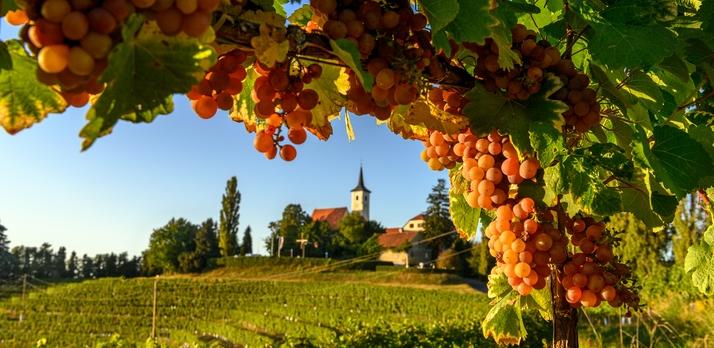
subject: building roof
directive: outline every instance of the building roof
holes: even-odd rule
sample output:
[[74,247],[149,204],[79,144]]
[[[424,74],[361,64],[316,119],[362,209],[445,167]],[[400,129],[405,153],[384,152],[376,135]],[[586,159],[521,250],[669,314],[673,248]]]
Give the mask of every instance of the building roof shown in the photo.
[[368,193],[372,193],[371,192],[369,189],[368,190],[364,184],[363,171],[362,167],[360,167],[359,178],[358,177],[358,182],[357,186],[350,192],[360,191],[364,191]]
[[421,221],[425,220],[425,215],[421,214],[419,214],[410,219],[407,221]]
[[394,248],[398,248],[410,242],[417,234],[417,232],[406,232],[401,230],[401,228],[390,228],[386,229],[384,234],[379,235],[378,240],[379,245],[383,248],[387,249]]
[[330,208],[314,209],[312,215],[312,221],[326,221],[332,229],[337,230],[341,221],[348,213],[347,207],[339,207],[337,208]]

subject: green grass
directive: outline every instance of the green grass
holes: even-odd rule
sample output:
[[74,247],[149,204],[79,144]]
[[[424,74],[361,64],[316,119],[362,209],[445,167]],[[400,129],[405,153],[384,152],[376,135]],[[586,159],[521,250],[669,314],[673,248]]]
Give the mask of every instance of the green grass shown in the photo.
[[[424,341],[425,346],[444,346],[456,341],[465,346],[493,346],[481,334],[479,324],[489,307],[487,296],[478,292],[453,291],[385,286],[364,283],[369,279],[366,274],[358,273],[348,276],[362,281],[286,280],[281,281],[225,279],[213,276],[168,278],[158,280],[158,333],[162,343],[174,347],[212,337],[247,346],[273,346],[285,343],[306,342],[319,346],[341,346],[368,347],[382,340],[386,346],[413,346],[413,342]],[[131,342],[142,343],[151,334],[153,278],[103,279],[55,286],[45,290],[31,293],[24,301],[17,297],[0,302],[0,347],[28,347],[41,338],[46,338],[49,347],[75,347],[92,346],[116,333]],[[532,339],[526,346],[532,346],[538,339],[538,332],[533,332]],[[428,277],[441,275],[419,275],[424,283]]]

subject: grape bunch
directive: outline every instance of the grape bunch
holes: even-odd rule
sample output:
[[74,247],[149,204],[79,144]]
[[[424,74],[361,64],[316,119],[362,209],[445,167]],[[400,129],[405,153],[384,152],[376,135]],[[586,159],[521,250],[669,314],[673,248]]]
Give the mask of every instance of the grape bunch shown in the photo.
[[467,100],[460,91],[447,89],[439,87],[434,87],[428,91],[428,100],[440,109],[455,115],[463,115],[463,109],[467,102]]
[[606,230],[603,223],[599,223],[591,218],[577,218],[572,221],[571,227],[567,231],[572,232],[571,243],[581,251],[573,254],[563,266],[559,274],[559,282],[566,292],[566,300],[573,306],[597,307],[601,302],[606,301],[613,307],[619,307],[625,304],[629,307],[636,308],[639,304],[639,297],[631,288],[631,273],[626,265],[618,262],[614,257],[611,244],[613,240]]
[[434,53],[434,49],[431,44],[431,35],[426,29],[427,19],[423,14],[414,12],[408,1],[398,1],[383,3],[371,0],[358,0],[337,2],[336,0],[312,0],[311,5],[315,10],[309,28],[320,29],[333,39],[346,39],[355,43],[359,50],[362,59],[366,61],[367,70],[374,78],[373,86],[364,87],[354,73],[350,73],[347,110],[359,115],[372,114],[380,120],[386,120],[390,115],[393,108],[399,105],[407,105],[417,100],[420,94],[422,70],[430,66]]
[[519,162],[517,153],[508,136],[501,135],[498,131],[494,130],[488,136],[479,138],[468,131],[459,135],[459,143],[454,146],[454,153],[462,157],[463,163],[461,174],[470,184],[470,190],[464,194],[467,202],[471,207],[492,210],[497,208],[507,200],[511,183],[517,185],[525,180],[529,180],[535,177],[540,165],[536,159],[529,158]]
[[600,112],[600,104],[598,103],[596,91],[589,87],[590,81],[586,74],[577,72],[577,71],[571,60],[562,60],[553,70],[563,83],[563,87],[556,91],[550,98],[562,101],[568,105],[568,110],[563,113],[566,125],[566,130],[572,130],[578,133],[584,133],[593,127],[599,124],[601,119]]
[[461,158],[454,153],[453,145],[457,143],[457,140],[447,134],[444,134],[438,131],[433,131],[425,143],[425,148],[421,154],[421,159],[426,162],[431,170],[442,170],[445,168],[452,169]]
[[193,109],[199,117],[206,119],[213,117],[218,109],[229,110],[233,107],[234,101],[234,96],[242,92],[243,87],[242,82],[248,73],[243,65],[249,53],[241,50],[236,49],[220,56],[216,64],[206,72],[203,79],[197,84],[193,86],[187,96],[192,102]]
[[499,49],[496,43],[491,39],[487,39],[485,45],[478,45],[471,43],[464,43],[464,47],[476,52],[478,56],[475,75],[482,80],[486,89],[491,92],[499,91],[511,99],[526,100],[532,95],[540,91],[545,74],[551,73],[559,78],[563,86],[549,98],[565,102],[569,108],[563,115],[566,123],[563,129],[580,133],[586,132],[600,123],[600,108],[595,90],[588,87],[590,83],[589,78],[585,74],[578,72],[572,61],[568,59],[562,59],[559,51],[546,40],[537,40],[536,33],[521,24],[517,24],[512,30],[512,49],[520,55],[522,63],[509,70],[502,69],[498,63]]
[[457,162],[463,162],[461,169],[461,175],[469,184],[469,190],[463,194],[467,202],[471,207],[492,210],[496,209],[507,201],[511,184],[518,185],[524,181],[533,179],[536,175],[540,165],[536,159],[530,158],[520,161],[516,150],[512,144],[509,137],[501,134],[496,129],[484,137],[477,137],[468,129],[454,137],[437,131],[430,132],[429,139],[424,142],[425,147],[420,156],[429,166],[433,170],[453,169]]
[[210,26],[212,21],[212,14],[219,6],[221,0],[132,0],[135,6],[140,9],[149,12],[149,16],[155,20],[161,32],[166,35],[173,36],[183,32],[189,36],[197,38],[202,36],[206,32]]
[[82,106],[88,102],[90,94],[99,94],[105,87],[96,80],[106,67],[108,54],[120,39],[118,28],[135,9],[135,4],[126,0],[107,0],[100,2],[89,0],[46,0],[28,3],[25,9],[29,21],[21,30],[20,35],[37,58],[39,68],[37,74],[40,81],[48,85],[58,85],[62,95],[72,106]]
[[254,143],[254,147],[269,159],[274,159],[279,150],[281,158],[286,161],[292,161],[298,155],[293,145],[279,143],[285,139],[281,134],[283,124],[287,127],[287,137],[293,144],[298,145],[304,143],[307,137],[306,127],[310,126],[313,116],[311,111],[319,104],[319,95],[315,90],[303,87],[314,79],[320,78],[322,71],[322,66],[315,64],[304,66],[297,62],[293,65],[290,61],[283,63],[279,63],[269,69],[257,60],[254,64],[254,68],[261,76],[256,79],[251,95],[255,104],[254,110],[257,117],[263,120],[267,127],[257,132]]
[[534,289],[538,290],[545,287],[547,278],[551,272],[548,264],[562,264],[567,258],[567,240],[552,224],[552,217],[549,213],[537,215],[534,200],[527,197],[517,202],[501,205],[496,211],[496,219],[489,224],[485,231],[485,236],[489,239],[488,244],[491,255],[495,257],[497,261],[496,267],[501,269],[506,276],[511,287],[521,295],[526,296]]

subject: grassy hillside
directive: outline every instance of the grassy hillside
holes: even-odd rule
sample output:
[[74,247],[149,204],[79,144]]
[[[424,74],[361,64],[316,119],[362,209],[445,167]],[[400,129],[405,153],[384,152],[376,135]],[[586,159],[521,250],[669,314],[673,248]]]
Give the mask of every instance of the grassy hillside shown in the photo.
[[[437,347],[451,342],[482,347],[491,346],[480,334],[479,322],[488,309],[488,298],[479,292],[464,293],[334,281],[310,281],[228,280],[209,277],[159,279],[158,284],[158,334],[167,346],[179,346],[185,342],[195,342],[216,337],[233,344],[252,346],[278,345],[285,342],[309,342],[321,346],[373,346],[375,342],[385,341],[390,346],[411,346],[427,337]],[[89,346],[116,333],[133,342],[144,342],[151,334],[153,278],[130,279],[104,279],[57,286],[31,294],[24,302],[17,297],[0,302],[0,347],[28,347],[41,338],[46,338],[50,347],[76,347]],[[539,335],[547,336],[547,327],[533,328],[530,345],[536,344]]]

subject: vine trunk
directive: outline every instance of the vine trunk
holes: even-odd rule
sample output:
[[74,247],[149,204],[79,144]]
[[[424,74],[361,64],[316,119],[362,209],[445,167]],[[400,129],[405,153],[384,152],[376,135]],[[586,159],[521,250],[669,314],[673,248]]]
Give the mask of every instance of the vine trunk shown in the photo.
[[[553,312],[553,348],[578,348],[578,334],[577,329],[578,317],[578,313],[577,309],[570,306],[566,299],[565,289],[556,282],[551,282],[551,288]],[[557,279],[557,271],[553,270],[553,279]]]

